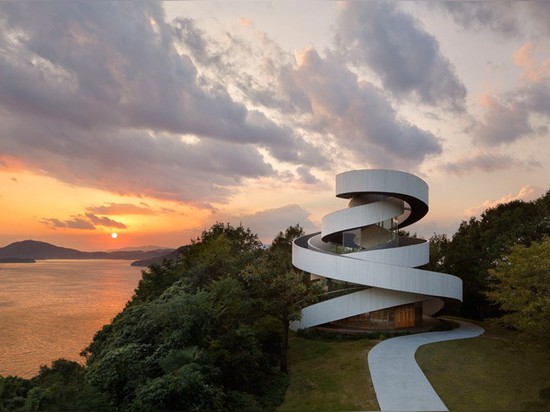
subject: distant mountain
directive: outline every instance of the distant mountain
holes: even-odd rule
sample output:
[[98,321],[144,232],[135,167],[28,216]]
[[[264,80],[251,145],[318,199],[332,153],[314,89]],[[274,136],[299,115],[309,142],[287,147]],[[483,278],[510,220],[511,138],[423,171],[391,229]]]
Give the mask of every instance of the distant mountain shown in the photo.
[[170,252],[164,255],[149,258],[135,261],[131,263],[132,266],[147,267],[153,264],[160,264],[164,262],[162,261],[169,260],[173,260],[181,255],[186,253],[190,245],[185,245],[187,246],[182,246],[177,249]]
[[0,259],[96,259],[124,259],[128,260],[143,259],[147,259],[165,255],[175,250],[173,249],[160,249],[148,251],[125,251],[103,252],[85,252],[74,249],[56,246],[45,242],[29,240],[19,242],[15,242],[4,247],[0,248]]
[[33,259],[27,258],[0,258],[0,263],[35,263],[37,262]]

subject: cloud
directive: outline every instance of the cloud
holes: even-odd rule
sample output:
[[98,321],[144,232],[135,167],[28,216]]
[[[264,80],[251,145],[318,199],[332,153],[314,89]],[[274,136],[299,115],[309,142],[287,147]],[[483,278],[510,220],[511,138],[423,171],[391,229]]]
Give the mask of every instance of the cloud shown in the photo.
[[226,219],[232,224],[237,225],[241,223],[245,227],[249,227],[253,233],[258,234],[259,239],[264,243],[269,244],[281,230],[283,231],[290,226],[299,224],[307,234],[316,230],[316,226],[309,218],[310,213],[301,207],[295,204],[289,204],[278,208],[267,209],[256,212],[252,214],[237,216],[230,216]]
[[175,38],[180,43],[178,44],[184,46],[192,59],[196,62],[203,65],[222,64],[223,55],[220,53],[212,50],[213,41],[206,38],[206,35],[203,30],[199,28],[193,19],[181,17],[174,20],[172,24],[172,28]]
[[550,56],[539,62],[538,53],[542,48],[538,43],[528,42],[519,48],[514,55],[514,61],[523,71],[524,84],[514,91],[511,98],[516,100],[525,108],[533,113],[545,116],[550,118]]
[[470,1],[466,2],[462,1],[447,1],[432,3],[430,7],[435,6],[444,10],[450,15],[457,24],[469,30],[489,30],[500,34],[506,37],[510,37],[518,35],[520,31],[519,23],[517,20],[515,11],[517,2],[501,0],[497,1],[486,1],[478,2]]
[[[298,55],[297,67],[292,70],[286,69],[293,89],[300,91],[300,99],[306,97],[311,110],[306,121],[310,129],[319,132],[328,143],[331,135],[338,147],[347,149],[360,163],[367,163],[373,167],[412,167],[422,162],[426,156],[442,153],[441,141],[429,131],[422,130],[405,120],[398,118],[397,113],[383,93],[372,84],[358,79],[357,75],[351,71],[335,56],[329,53],[325,58],[321,57],[315,49],[310,48]],[[285,96],[291,101],[296,94]],[[291,89],[283,86],[282,90]]]
[[52,227],[57,228],[80,229],[91,230],[95,230],[95,225],[91,223],[91,222],[80,217],[73,217],[70,219],[64,220],[60,220],[56,218],[44,218],[41,222]]
[[[333,167],[337,158],[345,157],[369,167],[385,167],[414,168],[424,161],[426,157],[440,154],[442,150],[442,141],[430,131],[421,129],[399,115],[384,90],[360,78],[350,67],[350,62],[342,59],[342,55],[336,51],[337,45],[332,49],[325,50],[322,57],[315,48],[310,48],[291,56],[265,34],[256,29],[252,23],[245,26],[259,40],[256,44],[247,42],[234,33],[229,36],[230,45],[225,49],[196,28],[195,23],[186,20],[180,36],[183,47],[189,51],[191,57],[219,76],[235,82],[249,103],[256,107],[266,107],[272,112],[277,112],[284,123],[295,130],[303,130],[310,143],[315,140],[323,142],[310,152],[302,143],[295,143],[296,148],[301,146],[300,155],[309,154],[313,156],[308,162],[303,162],[297,174],[304,182],[315,182],[303,173],[306,169]],[[418,30],[411,17],[392,9],[388,13],[398,15],[411,25],[411,30]],[[445,83],[441,77],[433,77],[425,80],[432,88]],[[451,91],[444,89],[439,96],[454,96]],[[437,50],[436,63],[440,62],[440,68],[445,65]],[[273,151],[279,159],[285,159],[284,155]],[[449,71],[448,79],[452,79],[454,75]],[[439,97],[432,102],[441,103]],[[435,41],[428,34],[429,42]],[[221,60],[224,64],[212,64]],[[254,68],[248,67],[252,60]],[[248,55],[242,59],[244,51]],[[457,103],[463,96],[451,104]]]
[[[511,90],[498,96],[482,95],[479,102],[485,108],[484,119],[476,123],[471,130],[475,144],[486,146],[495,146],[509,144],[524,138],[548,134],[547,122],[550,118],[550,57],[539,63],[535,54],[538,47],[532,43],[526,43],[515,52],[513,57],[514,61],[523,71],[523,82]],[[542,125],[536,122],[542,118]]]
[[532,128],[529,121],[529,111],[519,102],[512,100],[503,104],[490,96],[486,95],[481,98],[482,104],[486,109],[483,121],[478,123],[473,129],[474,139],[475,143],[485,146],[494,146],[502,144],[511,143],[533,132]]
[[75,130],[69,135],[60,138],[66,131],[64,125],[48,120],[26,125],[8,118],[0,127],[0,132],[12,138],[0,141],[0,152],[7,156],[16,157],[30,170],[40,173],[44,171],[60,180],[77,185],[97,188],[120,194],[178,200],[198,205],[207,202],[225,202],[243,177],[269,176],[274,173],[272,166],[265,162],[258,150],[252,146],[213,141],[207,139],[194,143],[188,143],[173,134],[147,132],[138,130],[126,130],[103,132]]
[[535,200],[541,196],[546,192],[541,188],[536,186],[528,185],[521,188],[517,194],[509,194],[499,199],[493,200],[485,200],[482,204],[467,209],[463,212],[467,216],[477,216],[487,209],[495,207],[501,204],[509,203],[509,202],[518,200],[525,201],[525,202]]
[[92,206],[87,208],[88,211],[95,214],[108,215],[153,215],[157,213],[147,205],[139,206],[134,204],[124,203],[109,203],[109,204],[98,206]]
[[[395,165],[404,168],[417,166],[427,156],[441,153],[442,147],[439,138],[427,131],[420,129],[399,116],[382,90],[358,78],[338,53],[328,50],[322,58],[314,48],[306,50],[296,59],[249,21],[236,28],[236,32],[224,33],[223,42],[219,38],[211,39],[191,18],[179,18],[174,21],[172,30],[179,46],[202,71],[221,81],[235,84],[246,101],[253,107],[265,107],[280,120],[269,141],[287,142],[267,147],[257,143],[251,143],[266,150],[275,159],[300,166],[297,176],[304,182],[315,182],[313,173],[306,175],[305,170],[329,168],[333,166],[335,153],[343,149],[360,163],[388,167]],[[248,110],[247,115],[251,125],[258,124],[264,135],[271,135],[266,115],[258,110]],[[410,16],[391,9],[375,9],[381,13],[387,12],[389,21],[394,17],[407,22],[412,30],[420,31]],[[430,85],[443,85],[443,79],[437,76],[429,79]],[[278,137],[282,131],[284,136],[292,136],[291,141]],[[311,143],[318,138],[323,140],[323,145]],[[247,134],[240,132],[241,139],[246,139]],[[432,63],[442,62],[438,56]],[[255,43],[247,40],[251,36],[255,39]],[[450,95],[446,89],[441,94]],[[300,134],[308,137],[307,142]]]
[[360,64],[365,64],[379,76],[385,89],[399,97],[411,96],[425,104],[443,106],[456,111],[463,111],[466,94],[466,89],[456,74],[453,66],[440,52],[439,45],[435,37],[425,31],[413,17],[398,9],[398,4],[393,2],[357,1],[345,3],[338,18],[337,29],[337,45],[351,61]]
[[[245,99],[255,107],[265,107],[278,113],[283,122],[295,130],[303,130],[305,135],[312,136],[324,144],[311,152],[303,143],[295,143],[295,147],[304,147],[299,150],[300,156],[312,155],[311,159],[301,165],[304,169],[332,167],[337,157],[346,156],[366,166],[408,168],[417,166],[428,156],[439,154],[443,151],[440,139],[428,131],[419,128],[399,116],[389,99],[385,91],[359,78],[350,68],[349,61],[343,60],[341,54],[336,52],[338,45],[324,52],[324,57],[313,47],[293,56],[288,54],[266,34],[261,32],[251,23],[246,25],[246,30],[256,39],[257,43],[248,42],[239,37],[239,32],[227,35],[230,41],[226,49],[211,39],[206,40],[205,33],[197,29],[195,23],[187,20],[179,22],[181,43],[193,59],[221,78],[230,79],[237,84]],[[411,25],[411,30],[418,30],[410,17],[392,9],[388,13],[397,14]],[[444,83],[442,78],[433,76],[425,81],[433,88]],[[299,171],[298,176],[305,182],[314,180]],[[441,96],[453,95],[446,89],[441,91]],[[284,155],[274,151],[279,159],[285,159]],[[213,64],[219,60],[224,64]]]
[[300,177],[300,179],[303,183],[308,184],[315,184],[320,183],[319,179],[316,178],[310,171],[307,167],[301,166],[297,168],[297,172]]
[[80,229],[91,230],[95,230],[97,226],[101,226],[111,228],[115,228],[124,229],[128,227],[125,224],[106,217],[100,217],[91,213],[87,213],[84,215],[73,216],[69,219],[63,220],[56,218],[44,218],[40,222],[54,228]]
[[550,2],[546,1],[533,1],[529,2],[518,2],[521,4],[515,6],[520,6],[526,7],[527,13],[531,19],[537,23],[540,28],[546,32],[546,35],[550,35],[550,26],[548,23],[550,20]]
[[522,46],[514,53],[513,58],[515,64],[523,69],[523,76],[528,80],[532,82],[537,82],[549,77],[550,77],[550,58],[546,58],[540,65],[537,61],[535,54],[536,49],[538,48],[536,44],[529,41]]
[[[65,182],[98,188],[112,192],[179,200],[199,204],[227,201],[242,179],[273,175],[275,171],[259,152],[260,148],[279,161],[299,165],[322,165],[328,163],[319,147],[314,146],[288,125],[276,123],[258,110],[248,108],[231,97],[225,84],[200,73],[189,55],[178,52],[176,45],[183,36],[166,22],[161,3],[99,3],[90,2],[29,4],[24,3],[0,3],[0,111],[2,115],[0,150],[1,163],[13,158],[33,172],[49,175]],[[175,29],[185,30],[184,38],[197,56],[206,47],[196,26],[183,18]]]
[[[223,36],[211,37],[198,27],[196,22],[192,19],[186,18],[176,18],[173,24],[179,47],[186,51],[197,66],[223,83],[230,81],[237,87],[243,99],[255,107],[259,106],[273,108],[285,114],[296,114],[298,110],[288,101],[279,95],[277,88],[287,83],[279,81],[280,76],[285,76],[285,72],[281,69],[292,64],[294,58],[266,33],[258,29],[252,20],[241,18],[239,25],[232,30],[224,31]],[[286,93],[292,93],[294,89],[290,88]],[[262,75],[257,75],[260,70]]]
[[478,171],[489,172],[508,169],[512,167],[518,167],[530,169],[537,168],[543,166],[538,162],[533,160],[525,161],[519,160],[507,155],[495,153],[479,152],[472,154],[463,156],[452,162],[447,162],[440,165],[439,168],[449,174],[453,174],[458,176],[462,176],[466,174],[474,173]]
[[[497,1],[445,1],[432,3],[428,3],[430,7],[436,7],[443,10],[449,14],[458,25],[463,27],[468,30],[485,31],[491,31],[507,38],[514,37],[518,37],[527,34],[534,24],[546,32],[546,34],[550,34],[550,27],[547,22],[550,21],[550,3],[547,1],[513,1],[499,0]],[[525,24],[524,19],[528,19],[530,24]]]
[[74,217],[74,218],[65,222],[66,223],[66,227],[72,229],[95,229],[95,227],[87,221],[78,217]]
[[102,226],[111,228],[115,228],[124,229],[128,227],[125,224],[106,217],[99,217],[91,213],[86,213],[86,217],[88,218],[90,222],[97,226]]

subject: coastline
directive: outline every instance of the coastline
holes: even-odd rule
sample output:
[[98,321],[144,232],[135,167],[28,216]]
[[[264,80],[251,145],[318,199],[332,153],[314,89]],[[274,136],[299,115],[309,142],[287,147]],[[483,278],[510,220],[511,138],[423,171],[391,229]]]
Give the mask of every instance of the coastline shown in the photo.
[[36,263],[36,260],[31,258],[0,258],[0,264],[3,263]]

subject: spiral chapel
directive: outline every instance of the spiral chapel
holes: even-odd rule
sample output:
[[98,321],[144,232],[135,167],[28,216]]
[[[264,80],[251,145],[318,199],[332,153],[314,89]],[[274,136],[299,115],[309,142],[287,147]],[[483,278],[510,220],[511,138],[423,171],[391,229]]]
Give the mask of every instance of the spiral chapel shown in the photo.
[[430,316],[443,309],[444,301],[453,300],[462,301],[462,280],[452,275],[419,269],[423,265],[429,262],[429,242],[423,239],[401,236],[399,231],[423,218],[428,213],[428,186],[423,180],[411,174],[394,170],[367,169],[349,171],[336,175],[336,197],[349,199],[348,207],[331,213],[322,218],[321,232],[307,235],[296,239],[293,244],[292,261],[294,266],[310,274],[312,280],[326,278],[327,292],[319,302],[303,309],[301,320],[292,323],[291,328],[295,330],[319,326],[364,330],[387,330],[420,327],[426,316]]

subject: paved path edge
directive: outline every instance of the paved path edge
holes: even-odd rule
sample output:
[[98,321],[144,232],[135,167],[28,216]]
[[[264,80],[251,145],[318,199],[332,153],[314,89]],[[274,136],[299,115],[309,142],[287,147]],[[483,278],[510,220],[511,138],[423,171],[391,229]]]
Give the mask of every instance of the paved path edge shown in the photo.
[[447,407],[436,392],[416,362],[415,357],[416,350],[421,346],[432,343],[477,337],[484,333],[484,329],[471,323],[452,319],[460,324],[459,328],[450,331],[434,332],[428,332],[391,338],[380,342],[369,351],[368,358],[368,363],[372,381],[381,411],[448,411]]

